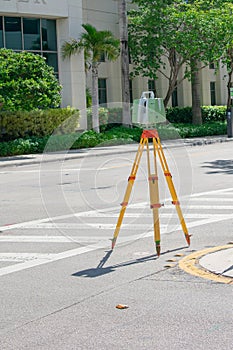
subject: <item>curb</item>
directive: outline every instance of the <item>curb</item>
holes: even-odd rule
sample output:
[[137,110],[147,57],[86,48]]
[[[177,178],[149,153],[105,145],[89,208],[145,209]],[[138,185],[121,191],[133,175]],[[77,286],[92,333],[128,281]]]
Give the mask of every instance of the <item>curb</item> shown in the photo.
[[229,284],[233,284],[233,278],[221,275],[208,270],[201,265],[200,266],[199,260],[203,257],[207,255],[218,251],[225,250],[231,248],[233,248],[233,243],[232,245],[231,243],[226,245],[205,249],[191,254],[179,261],[179,267],[186,272],[192,275],[206,279],[207,279],[211,280],[215,282]]

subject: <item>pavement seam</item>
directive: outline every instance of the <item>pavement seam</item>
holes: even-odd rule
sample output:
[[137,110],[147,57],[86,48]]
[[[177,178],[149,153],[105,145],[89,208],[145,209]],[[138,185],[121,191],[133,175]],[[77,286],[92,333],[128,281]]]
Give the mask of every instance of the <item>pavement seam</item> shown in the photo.
[[215,247],[210,248],[195,252],[187,256],[179,261],[179,267],[186,272],[192,275],[206,279],[208,279],[219,283],[232,284],[233,284],[233,278],[229,277],[222,276],[221,274],[217,274],[206,269],[199,264],[199,259],[208,254],[227,249],[232,248],[232,244],[227,244],[227,245]]

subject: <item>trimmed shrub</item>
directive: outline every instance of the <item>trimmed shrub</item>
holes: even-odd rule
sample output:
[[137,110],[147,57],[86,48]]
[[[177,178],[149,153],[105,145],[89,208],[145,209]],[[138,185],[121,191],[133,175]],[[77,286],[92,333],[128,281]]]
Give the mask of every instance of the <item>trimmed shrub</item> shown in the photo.
[[0,140],[12,140],[18,138],[25,138],[31,136],[44,136],[51,135],[56,128],[56,134],[66,134],[74,132],[78,128],[79,115],[79,111],[68,107],[69,108],[57,109],[39,110],[30,112],[24,111],[17,111],[13,112],[3,111],[0,112]]
[[[186,123],[191,124],[192,122],[192,107],[168,107],[166,110],[166,116],[167,120],[171,123]],[[216,121],[223,122],[226,120],[226,106],[203,106],[201,107],[203,123],[212,122]]]
[[[70,148],[73,149],[86,148],[98,146],[107,146],[135,142],[139,142],[141,137],[142,129],[137,127],[133,128],[126,128],[121,126],[119,127],[115,127],[103,133],[97,133],[91,130],[86,131],[81,134],[74,133],[66,135],[59,135],[45,136],[41,138],[36,137],[32,137],[25,139],[21,138],[13,141],[5,142],[0,142],[0,156],[7,156],[23,154],[38,153],[42,153],[46,147],[46,152],[53,151],[57,151],[66,150]],[[209,123],[199,126],[185,124],[159,125],[158,129],[161,140],[170,139],[175,139],[179,138],[216,135],[226,135],[226,128],[227,130],[226,122],[215,122],[213,123]]]
[[186,124],[180,124],[178,125],[174,124],[175,128],[176,127],[181,138],[198,137],[202,137],[216,135],[226,135],[227,131],[227,126],[226,121],[224,122],[216,122],[208,123],[208,122],[202,125],[196,126],[198,125]]
[[[105,130],[107,126],[108,122],[108,109],[103,107],[101,107],[98,109],[99,113],[99,120],[100,130],[101,132]],[[93,128],[92,121],[92,108],[88,108],[87,111],[87,124],[88,130],[91,130]]]
[[202,109],[202,113],[203,123],[218,121],[219,122],[224,122],[226,119],[226,106],[203,106]]
[[167,120],[171,123],[192,123],[192,107],[168,107],[166,110],[166,116]]
[[122,124],[123,113],[123,109],[119,107],[117,108],[108,108],[108,124]]

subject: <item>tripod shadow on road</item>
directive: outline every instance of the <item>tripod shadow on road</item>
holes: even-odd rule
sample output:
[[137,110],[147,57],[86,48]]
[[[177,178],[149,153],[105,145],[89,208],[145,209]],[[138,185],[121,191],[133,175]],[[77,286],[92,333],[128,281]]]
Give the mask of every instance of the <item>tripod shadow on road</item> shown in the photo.
[[[101,260],[96,268],[92,268],[80,271],[73,274],[72,275],[72,276],[79,277],[86,277],[93,278],[101,276],[110,273],[114,272],[116,269],[124,267],[133,265],[147,262],[153,260],[157,260],[158,258],[157,254],[154,254],[133,260],[127,261],[117,264],[106,267],[104,267],[104,266],[113,252],[113,250],[109,250]],[[187,246],[183,247],[170,250],[160,253],[163,255],[174,252],[182,250],[187,248]]]
[[231,175],[233,174],[233,160],[231,159],[226,159],[222,160],[217,160],[210,162],[205,162],[202,168],[207,168],[210,170],[205,173],[209,174],[217,174],[219,173]]

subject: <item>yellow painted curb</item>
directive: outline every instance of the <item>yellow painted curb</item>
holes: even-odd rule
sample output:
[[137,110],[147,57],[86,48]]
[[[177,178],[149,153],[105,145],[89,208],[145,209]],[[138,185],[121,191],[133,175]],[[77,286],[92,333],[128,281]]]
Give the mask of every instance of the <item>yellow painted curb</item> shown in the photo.
[[222,250],[232,248],[233,246],[232,244],[227,244],[229,245],[215,247],[202,250],[191,254],[187,256],[179,261],[179,267],[186,272],[195,276],[215,281],[216,282],[229,284],[233,284],[233,278],[224,276],[218,275],[206,269],[199,265],[199,259],[205,255],[211,253]]

